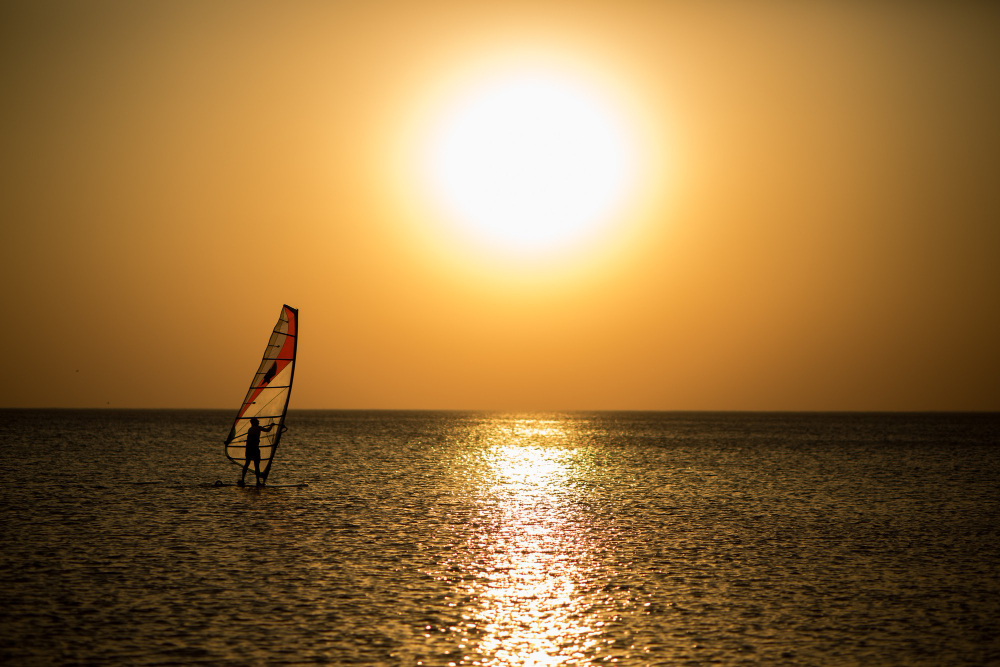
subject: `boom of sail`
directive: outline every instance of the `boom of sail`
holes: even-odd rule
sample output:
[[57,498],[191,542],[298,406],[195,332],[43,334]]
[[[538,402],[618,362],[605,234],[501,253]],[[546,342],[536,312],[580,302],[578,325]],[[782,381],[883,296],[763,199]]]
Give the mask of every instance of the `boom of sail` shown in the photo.
[[260,364],[225,442],[225,451],[227,458],[242,468],[246,462],[246,437],[252,418],[257,418],[261,427],[274,426],[270,430],[262,432],[259,445],[261,477],[265,482],[282,435],[293,379],[297,346],[298,324],[298,310],[287,305],[283,305],[279,319],[272,332]]

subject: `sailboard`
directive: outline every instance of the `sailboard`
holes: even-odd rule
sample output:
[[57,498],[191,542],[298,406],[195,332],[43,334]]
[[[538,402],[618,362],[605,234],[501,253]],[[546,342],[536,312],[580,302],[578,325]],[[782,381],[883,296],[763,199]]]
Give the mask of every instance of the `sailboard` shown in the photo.
[[[247,433],[251,425],[251,419],[257,419],[262,428],[271,428],[260,433],[260,477],[265,483],[282,436],[293,380],[297,348],[298,328],[298,310],[287,305],[283,305],[279,318],[270,336],[261,361],[225,441],[225,453],[228,459],[241,468],[246,464],[246,447]],[[248,472],[253,472],[253,462]]]
[[[304,481],[299,483],[269,484],[262,488],[270,489],[283,488],[305,488],[310,485]],[[241,485],[237,483],[226,483],[219,480],[213,483],[203,483],[199,486],[206,488],[217,488],[240,487]],[[262,487],[257,487],[252,484],[250,484],[243,487],[249,490],[257,489]]]

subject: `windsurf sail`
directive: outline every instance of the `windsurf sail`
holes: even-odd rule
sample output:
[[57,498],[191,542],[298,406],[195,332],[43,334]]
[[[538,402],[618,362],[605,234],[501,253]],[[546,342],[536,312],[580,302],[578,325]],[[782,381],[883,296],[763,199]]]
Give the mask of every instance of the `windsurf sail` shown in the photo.
[[225,451],[227,458],[242,468],[246,462],[246,440],[252,417],[256,418],[262,428],[272,427],[261,433],[259,446],[261,479],[266,482],[282,434],[292,386],[297,348],[298,326],[298,310],[284,304],[279,319],[272,332],[260,364],[225,442]]

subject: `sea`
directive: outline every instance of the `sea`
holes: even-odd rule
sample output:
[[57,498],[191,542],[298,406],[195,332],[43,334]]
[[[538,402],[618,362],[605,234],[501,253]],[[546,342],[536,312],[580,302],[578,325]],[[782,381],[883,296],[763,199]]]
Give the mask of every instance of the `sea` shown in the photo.
[[7,665],[472,665],[1000,665],[1000,414],[606,413],[511,414],[467,412],[291,411],[269,483],[307,483],[301,488],[212,486],[236,481],[241,470],[224,458],[223,441],[234,416],[231,411],[107,410],[1,410],[0,415],[0,663]]

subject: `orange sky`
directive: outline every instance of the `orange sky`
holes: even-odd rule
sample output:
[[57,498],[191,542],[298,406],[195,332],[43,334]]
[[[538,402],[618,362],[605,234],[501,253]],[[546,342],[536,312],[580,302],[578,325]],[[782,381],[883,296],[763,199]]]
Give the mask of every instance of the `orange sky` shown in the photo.
[[[985,3],[709,3],[525,2],[197,2],[5,3],[0,10],[0,74],[2,78],[3,346],[8,352],[0,406],[220,407],[237,408],[283,302],[300,309],[302,333],[292,408],[903,410],[1000,409],[1000,10]],[[489,60],[540,56],[560,59],[604,84],[629,113],[649,163],[641,195],[597,247],[530,259],[495,256],[445,236],[405,181],[406,144],[442,90]]]

